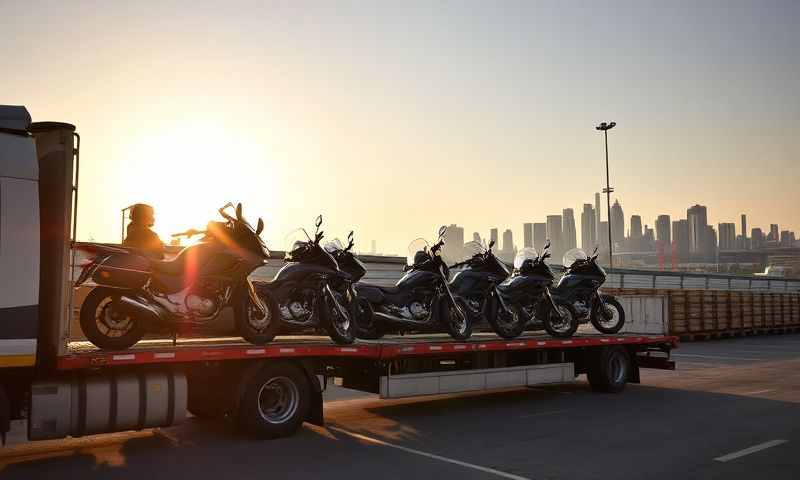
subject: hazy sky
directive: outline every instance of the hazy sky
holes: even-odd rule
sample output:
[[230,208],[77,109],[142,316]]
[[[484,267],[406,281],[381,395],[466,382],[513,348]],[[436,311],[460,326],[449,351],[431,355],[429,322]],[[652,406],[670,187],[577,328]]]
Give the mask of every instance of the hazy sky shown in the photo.
[[34,119],[75,123],[83,138],[79,230],[82,239],[118,240],[120,208],[139,200],[155,204],[160,234],[204,225],[227,200],[244,202],[246,215],[264,217],[268,244],[279,250],[288,231],[298,226],[311,227],[317,213],[325,214],[329,234],[343,236],[352,227],[364,251],[375,238],[379,250],[402,253],[415,236],[433,236],[437,225],[454,222],[486,236],[490,227],[512,228],[520,244],[523,224],[573,207],[580,230],[580,210],[605,184],[602,136],[592,128],[601,120],[619,122],[610,135],[612,183],[627,215],[640,214],[651,227],[660,212],[682,217],[694,202],[709,206],[709,222],[735,221],[746,212],[750,226],[800,230],[800,1],[686,2],[299,2],[103,1],[49,2],[0,0],[0,104],[26,104]]

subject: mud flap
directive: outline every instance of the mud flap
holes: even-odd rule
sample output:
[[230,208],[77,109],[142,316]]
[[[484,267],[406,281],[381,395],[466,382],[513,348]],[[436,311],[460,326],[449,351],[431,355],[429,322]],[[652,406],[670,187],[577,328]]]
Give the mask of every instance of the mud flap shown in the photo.
[[324,427],[323,401],[322,388],[319,379],[314,370],[314,366],[312,361],[307,360],[307,361],[300,362],[304,372],[305,372],[311,387],[311,395],[309,412],[306,421],[312,424]]

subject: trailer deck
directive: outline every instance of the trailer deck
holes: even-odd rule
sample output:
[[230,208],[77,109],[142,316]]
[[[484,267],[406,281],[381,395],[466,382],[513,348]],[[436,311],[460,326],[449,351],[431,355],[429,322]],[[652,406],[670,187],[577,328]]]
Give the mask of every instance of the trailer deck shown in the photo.
[[464,353],[482,351],[504,351],[577,348],[610,345],[637,345],[656,348],[661,347],[669,349],[677,347],[679,338],[673,336],[624,334],[616,335],[579,334],[569,339],[558,339],[543,334],[522,336],[513,340],[502,340],[492,333],[478,334],[466,341],[456,342],[444,334],[387,336],[379,340],[359,340],[351,345],[337,345],[326,336],[284,336],[265,346],[257,346],[244,342],[238,337],[179,339],[175,344],[170,340],[144,340],[129,350],[112,352],[99,350],[88,342],[71,342],[65,355],[58,357],[58,369],[67,370],[115,365],[200,362],[243,359],[266,358],[327,357],[354,357],[377,360],[389,360],[406,357]]

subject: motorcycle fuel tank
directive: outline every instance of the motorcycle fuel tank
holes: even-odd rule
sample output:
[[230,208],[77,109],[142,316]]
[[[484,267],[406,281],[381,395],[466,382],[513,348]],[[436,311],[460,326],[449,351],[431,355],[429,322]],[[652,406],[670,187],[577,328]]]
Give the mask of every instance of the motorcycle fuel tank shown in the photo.
[[298,281],[303,280],[308,276],[313,274],[328,275],[336,275],[337,271],[314,264],[295,262],[290,262],[284,265],[277,273],[273,281]]
[[478,272],[470,270],[457,272],[450,283],[450,287],[454,294],[458,295],[462,295],[468,292],[473,292],[480,291],[485,289],[488,290],[490,283],[488,274],[484,272]]
[[440,275],[432,272],[420,270],[412,270],[404,275],[396,284],[397,287],[405,289],[411,289],[425,286],[429,286],[438,279],[440,278]]

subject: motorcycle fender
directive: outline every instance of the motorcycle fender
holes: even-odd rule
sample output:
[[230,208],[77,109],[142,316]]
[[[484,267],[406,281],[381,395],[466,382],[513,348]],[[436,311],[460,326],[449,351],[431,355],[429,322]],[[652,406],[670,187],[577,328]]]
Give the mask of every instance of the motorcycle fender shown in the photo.
[[554,312],[558,312],[555,302],[549,289],[546,288],[544,291],[550,305],[550,306]]

